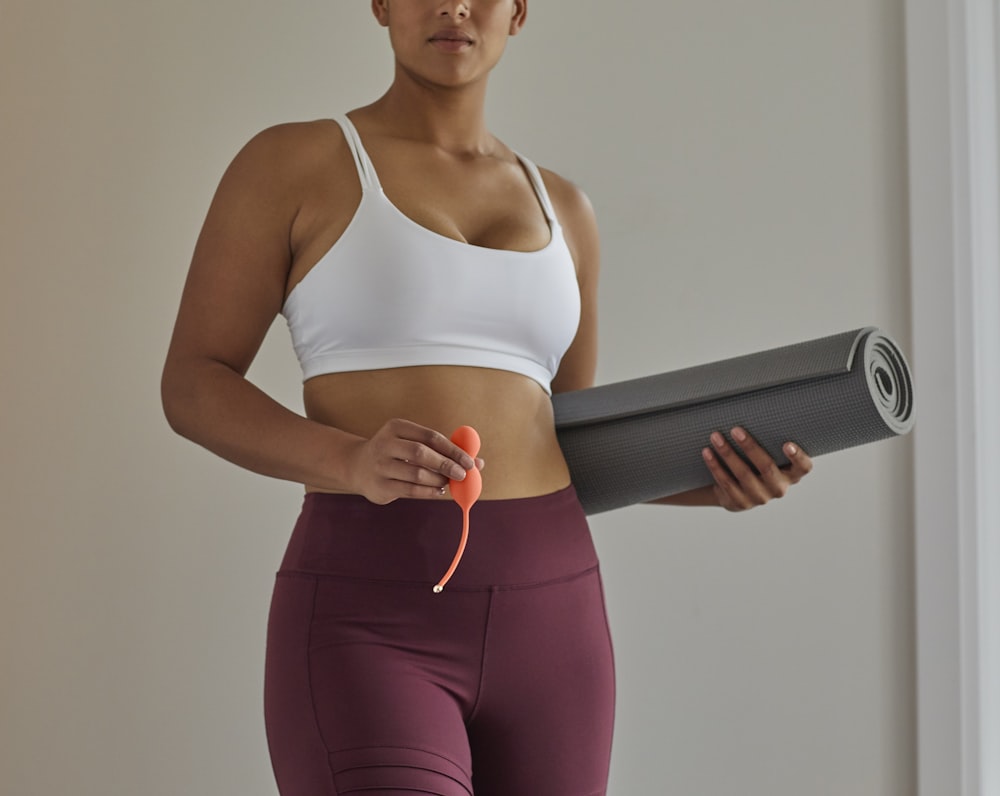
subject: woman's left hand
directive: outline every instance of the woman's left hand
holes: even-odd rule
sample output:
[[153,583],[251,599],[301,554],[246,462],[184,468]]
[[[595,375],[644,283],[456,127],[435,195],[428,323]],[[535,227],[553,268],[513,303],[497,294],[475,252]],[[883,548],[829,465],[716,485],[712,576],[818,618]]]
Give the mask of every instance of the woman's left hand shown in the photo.
[[702,450],[703,457],[715,480],[713,488],[718,504],[729,511],[740,511],[764,504],[775,498],[783,497],[791,486],[797,483],[812,470],[812,459],[795,444],[788,441],[782,449],[791,464],[780,468],[771,456],[741,427],[731,429],[731,436],[753,466],[749,467],[720,432],[714,432],[711,436],[711,446]]

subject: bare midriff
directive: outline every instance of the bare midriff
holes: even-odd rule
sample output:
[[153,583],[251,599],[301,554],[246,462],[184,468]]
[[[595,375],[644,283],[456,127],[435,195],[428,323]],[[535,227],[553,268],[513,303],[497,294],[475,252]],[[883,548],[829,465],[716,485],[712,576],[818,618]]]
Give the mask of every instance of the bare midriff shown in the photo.
[[[479,434],[483,444],[479,455],[484,461],[482,499],[504,499],[535,496],[557,491],[570,483],[569,473],[555,434],[551,398],[536,381],[520,374],[487,368],[444,366],[419,366],[379,370],[329,374],[312,378],[304,384],[304,404],[308,418],[370,439],[385,422],[398,417],[425,426],[448,436],[460,425],[471,425]],[[307,491],[330,491],[306,484]]]

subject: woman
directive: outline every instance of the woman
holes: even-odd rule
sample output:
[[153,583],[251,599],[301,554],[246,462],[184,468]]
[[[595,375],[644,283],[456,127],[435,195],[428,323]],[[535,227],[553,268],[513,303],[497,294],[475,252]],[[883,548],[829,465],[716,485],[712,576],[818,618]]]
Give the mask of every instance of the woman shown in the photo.
[[[554,431],[550,392],[589,387],[595,373],[598,238],[591,204],[575,185],[517,155],[488,132],[483,115],[488,78],[509,38],[525,26],[527,0],[372,0],[372,12],[389,33],[396,64],[394,80],[382,98],[337,120],[283,125],[261,132],[236,156],[220,183],[194,253],[163,375],[164,409],[173,429],[244,468],[306,485],[304,504],[277,576],[268,627],[264,710],[273,766],[283,796],[353,793],[584,796],[606,792],[613,714],[613,664],[596,555]],[[716,484],[663,502],[746,508],[779,496],[812,468],[807,455],[787,445],[791,466],[783,471],[740,430],[732,431],[762,476],[743,464],[719,433],[704,452]],[[305,418],[286,410],[243,378],[277,312],[285,314],[303,370]],[[483,465],[448,440],[460,424],[476,428],[488,463],[465,557],[442,594],[431,591],[453,557],[462,518],[446,487]]]

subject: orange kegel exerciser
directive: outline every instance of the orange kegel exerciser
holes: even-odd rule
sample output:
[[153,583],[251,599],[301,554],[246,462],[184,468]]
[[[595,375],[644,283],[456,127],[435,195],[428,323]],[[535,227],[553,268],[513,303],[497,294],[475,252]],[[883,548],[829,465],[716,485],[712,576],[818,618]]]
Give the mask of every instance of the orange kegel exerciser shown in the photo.
[[[469,532],[469,513],[472,506],[480,497],[482,490],[482,478],[477,466],[467,472],[464,480],[450,480],[450,489],[452,497],[463,510],[463,529],[458,549],[447,572],[433,589],[434,593],[440,593],[455,571],[465,550]],[[451,441],[475,459],[480,449],[481,441],[477,432],[471,426],[460,426],[451,436]]]

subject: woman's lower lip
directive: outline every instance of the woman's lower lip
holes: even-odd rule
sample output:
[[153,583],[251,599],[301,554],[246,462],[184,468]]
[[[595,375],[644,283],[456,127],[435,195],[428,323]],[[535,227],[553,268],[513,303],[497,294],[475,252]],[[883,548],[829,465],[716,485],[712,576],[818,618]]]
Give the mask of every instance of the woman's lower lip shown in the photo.
[[468,40],[452,39],[431,39],[431,44],[440,50],[447,52],[459,52],[472,45]]

